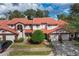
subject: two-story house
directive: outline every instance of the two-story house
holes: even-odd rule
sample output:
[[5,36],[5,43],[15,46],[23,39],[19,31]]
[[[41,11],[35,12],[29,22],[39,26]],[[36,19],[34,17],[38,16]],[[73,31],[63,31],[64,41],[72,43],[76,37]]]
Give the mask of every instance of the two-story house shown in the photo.
[[[26,18],[15,18],[11,20],[0,20],[0,39],[5,41],[6,40],[12,40],[13,41],[17,39],[17,38],[21,38],[21,37],[25,38],[27,36],[32,34],[35,30],[39,30],[43,31],[43,33],[47,36],[45,37],[53,40],[57,40],[58,39],[58,35],[56,33],[62,32],[61,31],[61,30],[66,23],[67,22],[65,22],[61,20],[54,20],[53,18],[49,18],[47,17],[45,18],[34,18],[33,20],[29,20]],[[67,37],[66,38],[69,36],[67,35],[66,34]],[[66,32],[65,30],[64,32]]]

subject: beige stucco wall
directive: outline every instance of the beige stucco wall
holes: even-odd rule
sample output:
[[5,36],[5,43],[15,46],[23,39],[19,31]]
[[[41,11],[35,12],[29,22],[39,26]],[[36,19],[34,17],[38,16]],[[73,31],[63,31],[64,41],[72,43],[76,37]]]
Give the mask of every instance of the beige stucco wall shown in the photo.
[[[13,34],[11,32],[3,30],[0,30],[0,34],[4,34],[2,33],[7,34]],[[3,31],[4,31],[4,32],[3,33]]]
[[27,25],[23,28],[26,29],[31,29],[31,26]]

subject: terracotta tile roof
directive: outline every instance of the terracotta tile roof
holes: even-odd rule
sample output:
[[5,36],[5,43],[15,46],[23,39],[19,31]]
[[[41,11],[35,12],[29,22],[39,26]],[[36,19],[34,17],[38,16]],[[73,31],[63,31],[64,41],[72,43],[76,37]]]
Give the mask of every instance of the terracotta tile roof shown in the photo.
[[59,25],[61,25],[68,24],[68,23],[62,20],[58,20]]
[[47,18],[49,17],[45,18],[34,18],[33,20],[33,24],[41,24],[45,23],[53,25],[56,24],[58,24],[58,21],[57,21],[52,18]]
[[59,26],[49,31],[47,34],[54,32],[62,28],[63,28],[63,26]]
[[[65,21],[61,20],[55,20],[52,18],[47,17],[45,18],[34,18],[33,20],[29,20],[26,18],[15,18],[11,20],[0,20],[0,29],[2,29],[13,32],[13,33],[17,33],[16,30],[14,30],[10,28],[9,28],[7,24],[14,24],[18,23],[27,24],[41,24],[46,23],[51,25],[55,25],[55,24],[59,25],[64,26],[62,25],[67,24]],[[43,32],[47,34],[51,33],[52,32],[57,31],[55,30],[62,28],[59,26],[58,27],[52,30],[50,30],[42,29]],[[25,30],[26,33],[32,33],[34,31],[32,30]]]
[[9,31],[15,34],[18,34],[16,31],[10,28],[6,25],[7,26],[2,25],[4,26],[0,26],[0,29],[4,30]]
[[9,23],[9,20],[0,20],[0,25],[5,25]]
[[10,24],[22,23],[23,24],[32,24],[32,20],[29,20],[25,18],[16,18],[12,19],[9,23]]
[[25,33],[32,33],[34,31],[32,30],[28,29],[30,30],[25,30]]
[[[25,30],[25,33],[32,33],[36,30]],[[43,29],[40,31],[43,31],[43,33],[47,34],[50,30]]]
[[55,20],[52,18],[46,17],[44,18],[34,18],[33,20],[29,20],[26,18],[15,18],[11,20],[0,20],[0,25],[13,24],[19,23],[26,24],[41,24],[46,23],[52,25],[57,25],[55,24],[60,25],[66,24],[66,22],[62,20]]
[[48,34],[51,30],[42,29],[43,33]]

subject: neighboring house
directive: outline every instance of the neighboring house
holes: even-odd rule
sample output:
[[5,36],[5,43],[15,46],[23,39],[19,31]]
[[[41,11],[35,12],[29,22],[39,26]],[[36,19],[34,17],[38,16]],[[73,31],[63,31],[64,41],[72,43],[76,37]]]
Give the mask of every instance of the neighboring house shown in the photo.
[[[63,33],[68,33],[64,30],[63,29],[63,28],[65,25],[67,23],[61,20],[54,20],[53,18],[49,18],[47,17],[45,18],[34,18],[33,20],[29,20],[26,18],[15,18],[11,20],[0,20],[0,39],[5,41],[6,40],[12,40],[13,41],[18,39],[16,38],[21,38],[21,37],[25,38],[27,36],[32,34],[35,30],[39,30],[43,31],[44,34],[45,32],[46,38],[47,39],[58,40],[58,36],[60,32]],[[66,34],[62,36],[66,38],[64,39],[68,39],[70,37],[68,36],[70,35]]]

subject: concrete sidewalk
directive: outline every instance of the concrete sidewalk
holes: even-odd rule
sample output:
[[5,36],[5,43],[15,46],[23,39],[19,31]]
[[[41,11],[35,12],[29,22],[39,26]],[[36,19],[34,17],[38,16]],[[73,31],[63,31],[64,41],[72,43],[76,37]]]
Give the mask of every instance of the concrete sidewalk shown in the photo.
[[8,56],[9,55],[9,51],[10,52],[14,49],[9,48],[11,49],[8,49],[2,53],[0,53],[0,56]]

